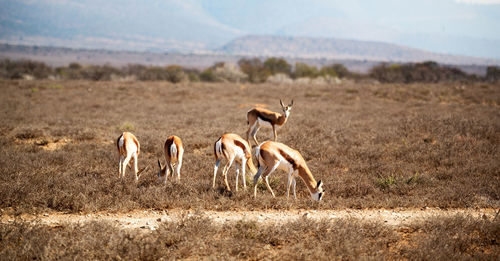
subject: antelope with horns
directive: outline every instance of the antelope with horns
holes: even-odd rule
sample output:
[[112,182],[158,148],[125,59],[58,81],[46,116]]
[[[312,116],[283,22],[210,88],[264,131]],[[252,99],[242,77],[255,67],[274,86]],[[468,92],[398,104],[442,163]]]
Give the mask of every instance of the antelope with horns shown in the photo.
[[[247,166],[252,174],[256,174],[256,169],[253,163],[251,155],[251,148],[245,140],[236,134],[229,133],[223,135],[215,142],[214,147],[214,153],[216,162],[214,168],[213,188],[215,188],[215,182],[217,173],[222,157],[226,159],[227,163],[224,168],[222,173],[224,177],[225,184],[228,191],[231,190],[228,183],[227,178],[227,174],[232,164],[236,159],[236,180],[235,191],[238,191],[238,179],[240,172],[241,174],[244,188],[246,191],[245,168]],[[240,171],[240,165],[241,166],[241,173]]]
[[324,193],[321,180],[317,182],[314,178],[305,161],[299,152],[279,142],[267,141],[256,147],[256,155],[259,168],[254,178],[254,199],[256,196],[258,179],[262,176],[268,189],[275,198],[275,195],[269,184],[268,178],[270,174],[278,168],[288,172],[287,193],[287,199],[289,195],[290,186],[293,186],[294,199],[296,196],[295,190],[296,186],[295,176],[299,176],[304,181],[313,199],[317,201],[321,200]]
[[[180,181],[180,171],[182,166],[182,162],[184,150],[184,147],[182,141],[179,137],[175,136],[171,136],[166,139],[164,146],[165,159],[166,163],[165,166],[162,167],[160,160],[158,160],[158,164],[160,169],[158,173],[158,179],[160,182],[163,178],[166,185],[168,175],[171,174],[173,178],[175,173],[177,176],[177,181]],[[175,165],[175,170],[173,169]]]
[[257,146],[259,144],[256,138],[256,135],[261,126],[270,127],[273,129],[274,141],[277,141],[277,133],[276,128],[282,126],[286,123],[293,105],[293,100],[290,102],[292,103],[287,106],[286,107],[280,99],[280,104],[283,110],[283,114],[276,113],[262,108],[253,108],[247,112],[247,122],[248,126],[247,135],[247,140],[250,145],[250,137],[251,135]]
[[135,181],[138,181],[138,158],[140,151],[140,145],[137,139],[132,133],[128,132],[123,132],[117,140],[117,144],[119,159],[119,176],[123,179],[125,176],[126,168],[128,165],[132,157],[134,161],[134,169]]

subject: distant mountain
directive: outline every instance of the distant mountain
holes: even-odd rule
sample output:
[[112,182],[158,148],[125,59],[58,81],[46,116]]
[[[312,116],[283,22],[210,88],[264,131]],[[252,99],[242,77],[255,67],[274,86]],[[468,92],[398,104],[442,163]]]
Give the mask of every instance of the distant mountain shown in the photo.
[[285,26],[278,30],[275,34],[281,36],[293,36],[323,38],[351,39],[367,41],[385,42],[445,54],[458,54],[477,57],[488,58],[500,58],[500,39],[472,37],[442,33],[426,33],[410,31],[404,31],[391,26],[385,26],[356,19],[350,19],[339,17],[310,17],[312,18]]
[[10,0],[0,0],[0,41],[4,43],[27,45],[56,46],[76,48],[87,48],[115,50],[187,52],[200,51],[218,47],[237,36],[242,35],[240,31],[220,23],[208,14],[193,0],[171,1],[157,1],[145,3],[141,1],[126,1],[114,0],[100,1],[96,0],[64,1],[42,0],[38,1]]
[[216,51],[216,52],[231,55],[254,56],[278,56],[294,58],[329,59],[339,59],[394,62],[418,62],[430,60],[446,64],[480,64],[484,65],[493,64],[497,65],[500,64],[500,60],[451,55],[440,54],[388,43],[369,41],[324,38],[302,37],[272,36],[245,36],[234,39]]

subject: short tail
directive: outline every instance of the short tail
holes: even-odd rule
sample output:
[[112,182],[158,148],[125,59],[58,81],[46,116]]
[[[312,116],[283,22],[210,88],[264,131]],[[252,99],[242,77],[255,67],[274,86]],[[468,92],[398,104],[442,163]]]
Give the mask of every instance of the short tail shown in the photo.
[[118,138],[116,142],[117,148],[119,155],[121,153],[120,146],[120,144],[119,144],[121,137],[122,139],[123,134],[121,134]]
[[174,156],[175,154],[175,158],[178,158],[178,150],[176,145],[174,144],[176,143],[172,143],[171,147],[170,148],[170,155]]
[[215,142],[214,147],[214,152],[215,160],[217,160],[222,154],[222,149],[221,138],[223,137],[221,137]]

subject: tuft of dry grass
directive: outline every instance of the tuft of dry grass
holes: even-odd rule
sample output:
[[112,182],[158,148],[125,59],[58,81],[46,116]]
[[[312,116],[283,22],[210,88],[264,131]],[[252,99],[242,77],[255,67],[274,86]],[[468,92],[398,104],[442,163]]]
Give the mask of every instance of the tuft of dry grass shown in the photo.
[[476,219],[459,215],[442,219],[434,218],[405,227],[393,227],[377,222],[370,222],[354,219],[344,219],[316,221],[306,218],[282,224],[265,224],[243,220],[218,224],[205,217],[195,215],[176,222],[164,222],[154,231],[136,229],[122,230],[104,221],[70,225],[64,224],[53,227],[37,224],[21,223],[0,224],[0,256],[3,260],[64,259],[117,259],[140,260],[177,259],[246,259],[293,260],[316,259],[322,260],[341,259],[376,259],[461,260],[479,259],[488,260],[496,260],[500,254],[500,221],[493,221],[486,219]]
[[[20,213],[52,210],[72,212],[121,211],[146,208],[159,209],[176,208],[222,210],[364,208],[423,207],[498,207],[500,203],[500,115],[497,108],[500,103],[500,86],[492,84],[377,84],[349,82],[332,86],[282,85],[263,84],[259,85],[218,84],[196,83],[136,82],[46,81],[0,80],[0,92],[10,94],[0,96],[0,114],[2,118],[0,129],[0,208]],[[289,100],[294,98],[294,106],[289,121],[278,132],[280,141],[300,151],[317,180],[322,179],[327,192],[321,204],[312,202],[304,184],[299,180],[297,184],[298,200],[286,200],[286,174],[277,170],[271,177],[277,198],[272,198],[263,186],[259,186],[258,200],[254,200],[250,192],[229,193],[223,189],[222,176],[218,175],[216,190],[211,188],[213,169],[213,143],[223,133],[232,132],[244,135],[247,128],[245,112],[255,104],[267,104],[271,110],[280,111],[279,99]],[[115,142],[121,131],[131,129],[141,142],[140,169],[150,165],[136,186],[129,176],[124,184],[119,180]],[[180,183],[169,181],[165,187],[156,181],[157,159],[163,158],[163,142],[171,134],[182,138],[186,148]],[[273,136],[270,129],[263,129],[257,134],[260,142]],[[234,184],[234,168],[229,173],[229,184]],[[53,84],[65,88],[44,88]],[[32,93],[31,88],[38,88],[40,92]]]
[[42,225],[22,223],[8,225],[0,224],[0,234],[2,238],[0,242],[0,257],[10,260],[45,259],[108,259],[113,258],[132,260],[185,259],[211,259],[215,258],[232,259],[287,259],[300,260],[314,258],[324,260],[334,257],[341,258],[383,257],[389,254],[387,245],[397,240],[396,233],[381,224],[365,223],[356,220],[322,221],[313,221],[306,218],[289,223],[276,225],[266,225],[242,220],[234,223],[216,224],[203,217],[195,216],[176,222],[162,224],[157,230],[151,232],[136,230],[121,230],[106,222],[93,222],[85,224],[50,227]]
[[468,260],[472,259],[489,260],[497,260],[500,256],[500,219],[492,220],[485,219],[480,220],[465,216],[457,215],[457,216],[445,218],[441,217],[436,217],[413,225],[405,231],[407,233],[411,231],[408,244],[400,249],[398,253],[406,258],[414,260]]

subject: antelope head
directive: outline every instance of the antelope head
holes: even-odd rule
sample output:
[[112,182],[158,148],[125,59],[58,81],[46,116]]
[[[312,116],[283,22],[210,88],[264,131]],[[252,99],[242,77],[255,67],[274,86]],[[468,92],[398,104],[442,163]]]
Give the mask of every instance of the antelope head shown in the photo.
[[290,115],[290,112],[293,105],[293,99],[291,102],[288,106],[285,106],[280,98],[280,104],[282,108],[283,112],[286,118],[287,117]]

